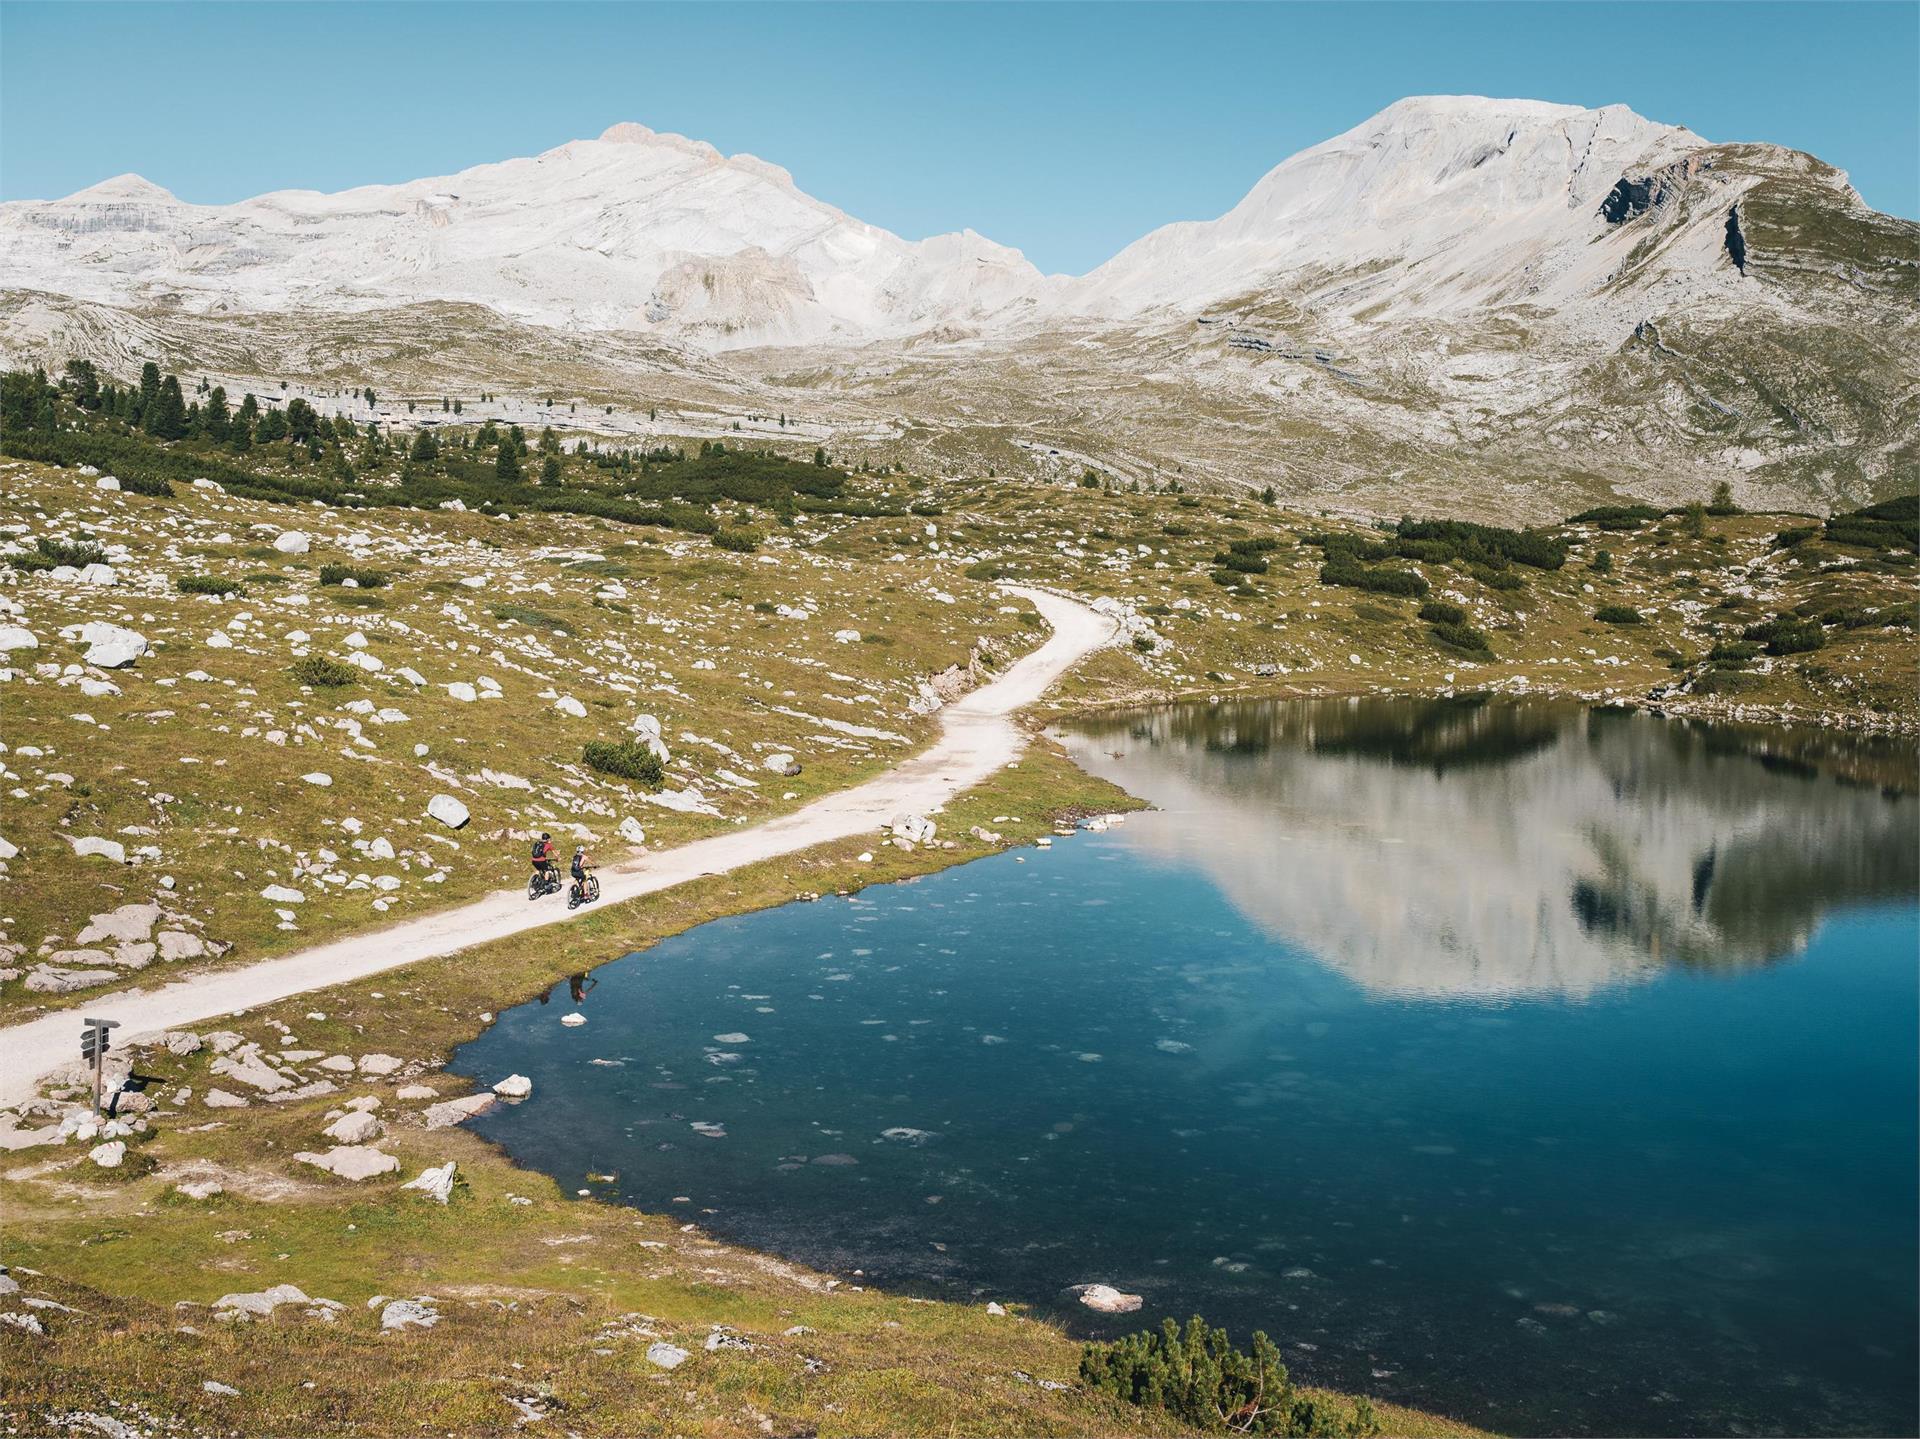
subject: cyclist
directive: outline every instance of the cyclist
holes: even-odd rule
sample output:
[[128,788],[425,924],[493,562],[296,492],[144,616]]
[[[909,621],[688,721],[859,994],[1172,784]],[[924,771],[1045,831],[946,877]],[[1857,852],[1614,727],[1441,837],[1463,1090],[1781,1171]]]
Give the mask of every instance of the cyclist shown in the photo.
[[[553,847],[550,834],[543,832],[532,845],[531,856],[533,869],[542,889],[548,888],[549,882],[556,879],[553,872]],[[557,882],[551,886],[557,888]]]

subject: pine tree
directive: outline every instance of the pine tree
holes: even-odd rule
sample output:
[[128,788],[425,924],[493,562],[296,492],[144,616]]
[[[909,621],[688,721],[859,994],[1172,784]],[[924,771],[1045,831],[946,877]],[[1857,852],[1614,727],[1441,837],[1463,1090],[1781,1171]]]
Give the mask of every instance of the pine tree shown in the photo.
[[224,387],[214,387],[210,392],[202,412],[201,430],[207,437],[217,443],[224,442],[228,437],[232,424]]
[[176,440],[184,437],[188,431],[187,410],[177,377],[169,375],[160,385],[154,399],[143,408],[142,425],[146,432],[160,439]]
[[507,443],[501,443],[497,453],[495,470],[497,479],[507,483],[518,483],[522,477],[522,471],[514,447]]
[[541,484],[547,486],[557,486],[561,484],[562,472],[561,465],[558,455],[554,453],[547,453],[542,462],[540,476]]

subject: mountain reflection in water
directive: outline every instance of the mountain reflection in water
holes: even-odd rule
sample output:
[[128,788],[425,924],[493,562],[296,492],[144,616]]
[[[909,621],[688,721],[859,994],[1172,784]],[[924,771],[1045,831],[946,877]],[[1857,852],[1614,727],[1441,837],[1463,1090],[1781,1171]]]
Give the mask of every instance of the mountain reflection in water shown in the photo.
[[1145,853],[1197,867],[1269,936],[1295,943],[1373,992],[1485,1000],[1532,994],[1584,995],[1676,963],[1701,968],[1758,966],[1801,951],[1824,913],[1837,906],[1913,895],[1920,863],[1920,821],[1912,745],[1811,732],[1698,725],[1564,704],[1471,699],[1251,702],[1102,716],[1060,735],[1079,762],[1166,811],[1125,833]]

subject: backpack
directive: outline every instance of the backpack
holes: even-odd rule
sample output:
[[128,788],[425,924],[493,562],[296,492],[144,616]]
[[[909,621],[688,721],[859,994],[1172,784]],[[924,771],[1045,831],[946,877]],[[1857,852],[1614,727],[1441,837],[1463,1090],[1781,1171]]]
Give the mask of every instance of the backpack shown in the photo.
[[546,841],[536,840],[532,843],[531,858],[535,860],[540,860],[547,857],[550,848]]

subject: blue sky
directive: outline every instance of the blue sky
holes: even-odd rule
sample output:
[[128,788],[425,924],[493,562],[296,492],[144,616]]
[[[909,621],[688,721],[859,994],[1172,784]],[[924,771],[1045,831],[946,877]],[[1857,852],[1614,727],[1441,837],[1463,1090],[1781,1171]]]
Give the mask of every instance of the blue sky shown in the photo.
[[1208,4],[356,5],[6,4],[0,7],[0,199],[56,196],[134,170],[195,202],[226,202],[271,189],[400,181],[541,150],[630,118],[785,165],[804,190],[910,238],[970,226],[1054,271],[1083,272],[1160,223],[1219,215],[1271,166],[1411,93],[1479,93],[1594,105],[1617,102],[1716,140],[1767,140],[1810,151],[1848,170],[1869,204],[1898,215],[1920,215],[1920,4]]

